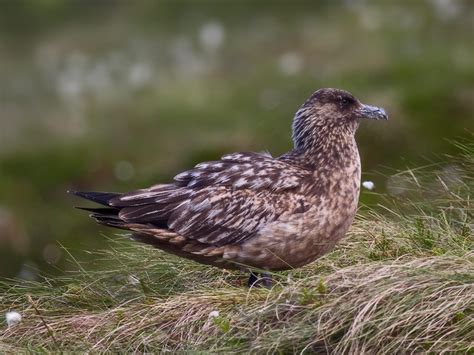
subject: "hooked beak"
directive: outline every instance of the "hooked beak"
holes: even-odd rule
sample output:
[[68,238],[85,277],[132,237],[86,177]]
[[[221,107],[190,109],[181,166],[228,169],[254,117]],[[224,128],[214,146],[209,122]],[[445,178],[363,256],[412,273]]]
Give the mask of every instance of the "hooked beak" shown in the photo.
[[374,106],[362,104],[360,109],[358,110],[361,118],[380,120],[380,119],[387,120],[388,120],[388,117],[384,109]]

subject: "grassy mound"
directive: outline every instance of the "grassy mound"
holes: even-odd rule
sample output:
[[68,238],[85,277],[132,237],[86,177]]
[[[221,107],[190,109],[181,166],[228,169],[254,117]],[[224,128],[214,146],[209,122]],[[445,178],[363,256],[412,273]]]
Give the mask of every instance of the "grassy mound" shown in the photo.
[[299,275],[306,278],[283,281],[272,290],[248,290],[217,281],[217,276],[212,282],[201,284],[196,278],[193,290],[162,296],[154,295],[146,296],[140,284],[123,284],[124,292],[136,295],[118,301],[120,290],[103,288],[100,282],[65,287],[35,288],[35,295],[29,300],[24,298],[22,289],[10,290],[9,302],[22,304],[24,321],[1,332],[2,351],[12,350],[19,345],[36,350],[67,350],[121,351],[194,350],[230,351],[235,350],[271,351],[370,352],[432,351],[437,353],[442,351],[465,352],[473,349],[474,329],[473,319],[474,291],[474,254],[461,256],[443,256],[368,263],[339,269],[323,278],[307,269]]
[[465,157],[449,165],[450,173],[446,174],[446,165],[429,171],[409,171],[395,175],[397,191],[382,207],[362,210],[349,235],[334,251],[318,261],[298,270],[275,274],[276,284],[271,290],[244,288],[245,279],[243,275],[206,267],[172,257],[160,252],[124,241],[110,241],[110,249],[95,253],[97,265],[83,265],[77,261],[77,270],[59,279],[46,279],[37,283],[6,281],[0,285],[0,313],[15,310],[21,313],[23,320],[18,324],[0,329],[0,351],[41,350],[122,351],[172,351],[253,352],[364,353],[441,352],[474,353],[474,260],[473,211],[470,196],[474,180],[473,145],[465,147]]

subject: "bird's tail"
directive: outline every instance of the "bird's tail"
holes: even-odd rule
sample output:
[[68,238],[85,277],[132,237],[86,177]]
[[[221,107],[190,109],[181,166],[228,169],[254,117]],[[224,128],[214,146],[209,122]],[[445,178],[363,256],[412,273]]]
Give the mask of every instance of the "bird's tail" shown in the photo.
[[93,208],[85,207],[77,207],[75,208],[91,212],[90,217],[96,220],[96,222],[105,225],[112,227],[123,229],[127,229],[126,222],[120,219],[119,216],[120,209],[110,205],[110,201],[114,198],[122,195],[118,193],[102,192],[91,192],[71,191],[67,191],[69,193],[87,200],[97,203],[106,207]]
[[118,193],[104,192],[92,192],[72,191],[68,191],[68,193],[80,197],[84,199],[89,200],[102,205],[110,207],[110,202],[113,198],[118,197],[122,194]]

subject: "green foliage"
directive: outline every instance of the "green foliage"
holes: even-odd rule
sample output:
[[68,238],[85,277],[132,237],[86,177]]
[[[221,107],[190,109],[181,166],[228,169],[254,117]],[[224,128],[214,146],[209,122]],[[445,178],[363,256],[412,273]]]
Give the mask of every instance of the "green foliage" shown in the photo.
[[219,317],[213,318],[213,322],[223,334],[228,333],[231,329],[230,320],[224,317],[220,316]]

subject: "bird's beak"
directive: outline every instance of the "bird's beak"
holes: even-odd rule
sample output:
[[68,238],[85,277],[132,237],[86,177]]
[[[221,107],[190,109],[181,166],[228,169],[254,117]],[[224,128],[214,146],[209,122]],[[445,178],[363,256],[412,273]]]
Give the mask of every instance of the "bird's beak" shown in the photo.
[[358,109],[360,116],[360,118],[364,118],[371,119],[379,120],[381,119],[385,120],[389,119],[384,109],[374,106],[362,104],[360,108]]

